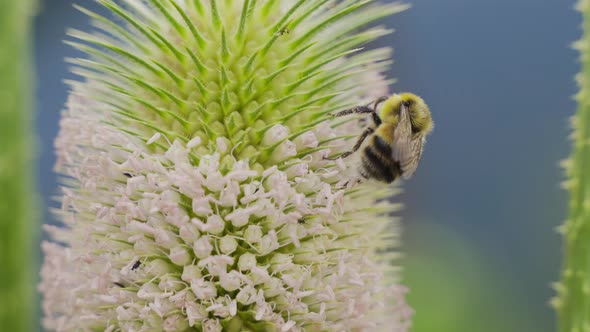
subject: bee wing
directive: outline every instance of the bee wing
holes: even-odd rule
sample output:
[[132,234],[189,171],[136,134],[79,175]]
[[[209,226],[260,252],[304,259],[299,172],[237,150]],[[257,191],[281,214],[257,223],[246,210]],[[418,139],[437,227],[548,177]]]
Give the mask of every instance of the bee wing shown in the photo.
[[416,170],[420,159],[422,154],[424,139],[421,137],[417,137],[411,141],[411,148],[410,157],[402,162],[400,160],[400,164],[402,171],[402,177],[405,179],[409,179],[413,174]]
[[406,179],[410,178],[416,170],[422,153],[424,138],[420,136],[413,137],[409,115],[407,107],[402,105],[400,109],[399,121],[398,124],[394,130],[392,149],[392,159],[399,162],[402,173],[402,177]]

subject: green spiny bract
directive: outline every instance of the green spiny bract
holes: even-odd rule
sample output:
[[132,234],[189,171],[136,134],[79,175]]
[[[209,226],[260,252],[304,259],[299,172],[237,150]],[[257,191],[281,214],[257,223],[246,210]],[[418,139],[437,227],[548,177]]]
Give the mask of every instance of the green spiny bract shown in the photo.
[[[374,69],[381,70],[389,63],[390,55],[386,49],[360,53],[357,47],[390,31],[380,28],[352,33],[368,22],[391,14],[402,9],[399,5],[368,5],[373,1],[345,1],[337,5],[330,1],[212,1],[206,5],[198,1],[177,2],[169,0],[134,4],[125,9],[111,1],[99,1],[121,18],[130,28],[123,30],[106,19],[83,9],[106,34],[70,31],[70,35],[85,43],[67,42],[90,55],[91,59],[69,59],[79,66],[72,71],[98,83],[92,86],[84,85],[82,93],[109,106],[113,125],[125,127],[128,134],[146,141],[157,131],[171,141],[178,140],[185,143],[198,136],[203,143],[193,156],[193,162],[198,163],[198,155],[216,151],[216,138],[222,138],[228,145],[223,167],[229,169],[233,161],[230,151],[237,160],[248,159],[255,169],[264,169],[277,163],[269,157],[281,142],[259,149],[265,132],[278,123],[289,127],[291,141],[322,121],[327,113],[349,106],[370,86],[370,82],[361,85],[355,78],[368,65],[380,64]],[[167,147],[159,141],[152,148],[152,152],[163,152]],[[311,151],[303,151],[299,157],[303,157]]]

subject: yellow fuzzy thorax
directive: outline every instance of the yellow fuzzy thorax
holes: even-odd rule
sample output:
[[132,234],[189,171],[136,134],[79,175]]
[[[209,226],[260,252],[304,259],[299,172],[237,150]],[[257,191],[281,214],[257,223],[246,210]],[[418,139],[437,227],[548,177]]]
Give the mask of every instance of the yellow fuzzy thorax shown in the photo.
[[412,127],[416,129],[416,133],[424,136],[431,132],[433,128],[433,122],[429,108],[422,98],[412,93],[402,93],[398,94],[394,94],[384,102],[379,114],[383,124],[388,124],[394,127],[397,125],[399,118],[399,111],[402,103],[409,103],[408,107],[410,111],[410,118],[412,123]]

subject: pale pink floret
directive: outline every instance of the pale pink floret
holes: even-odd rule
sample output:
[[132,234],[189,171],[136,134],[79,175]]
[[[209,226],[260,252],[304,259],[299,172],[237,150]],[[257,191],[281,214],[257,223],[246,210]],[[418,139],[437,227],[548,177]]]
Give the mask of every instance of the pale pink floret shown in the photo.
[[[403,302],[404,287],[386,285],[381,264],[372,259],[372,249],[349,251],[327,251],[333,247],[364,247],[369,240],[362,237],[338,243],[337,236],[351,226],[336,224],[346,215],[355,211],[362,202],[351,206],[342,189],[324,182],[325,171],[311,172],[309,166],[295,172],[283,172],[274,167],[263,172],[260,182],[253,178],[259,174],[248,169],[247,163],[235,162],[233,170],[224,175],[218,172],[219,153],[204,157],[197,168],[189,164],[187,154],[191,147],[174,142],[164,156],[153,156],[146,152],[145,144],[129,139],[98,123],[83,108],[89,101],[73,96],[57,142],[61,170],[67,174],[79,174],[77,181],[92,185],[93,190],[64,188],[63,215],[67,228],[48,227],[53,237],[65,244],[43,243],[46,256],[40,288],[44,295],[45,324],[49,329],[66,330],[93,326],[141,330],[158,324],[171,331],[198,323],[207,331],[220,330],[219,320],[237,315],[236,304],[251,305],[256,319],[272,322],[285,331],[299,331],[303,322],[319,328],[364,330],[371,331],[382,323],[379,319],[390,319],[387,326],[397,331],[407,331],[411,311]],[[292,146],[313,146],[318,137],[330,135],[325,127],[311,132]],[[94,154],[86,153],[97,141],[101,146],[120,145],[131,147],[134,153],[109,150]],[[192,199],[191,209],[198,217],[190,218],[180,203],[181,194]],[[273,254],[270,265],[259,265],[257,256]],[[255,254],[237,251],[238,241],[243,241]],[[278,127],[270,134],[284,139],[286,127]],[[291,244],[295,246],[291,253],[271,253]],[[150,257],[149,262],[133,267],[141,257]],[[250,224],[252,218],[264,218],[262,224]],[[124,172],[135,175],[123,182]],[[390,317],[377,314],[384,310],[391,313]],[[216,282],[226,291],[219,294]],[[233,299],[226,292],[239,292]],[[173,275],[179,267],[183,276]],[[230,209],[218,215],[219,208]],[[314,217],[301,223],[301,217]],[[314,161],[302,161],[303,166]]]

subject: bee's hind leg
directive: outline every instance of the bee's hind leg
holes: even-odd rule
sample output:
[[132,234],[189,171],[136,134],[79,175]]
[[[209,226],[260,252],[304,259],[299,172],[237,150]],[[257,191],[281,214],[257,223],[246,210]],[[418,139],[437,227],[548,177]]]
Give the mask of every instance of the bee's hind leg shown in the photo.
[[355,144],[352,150],[345,152],[340,155],[336,157],[328,158],[330,157],[325,157],[322,159],[329,160],[336,160],[340,158],[345,158],[357,151],[360,147],[364,141],[370,134],[374,133],[375,129],[371,127],[368,127],[361,135]]

